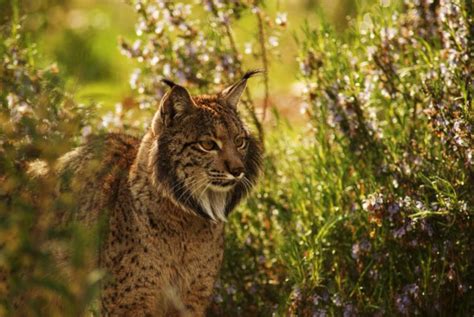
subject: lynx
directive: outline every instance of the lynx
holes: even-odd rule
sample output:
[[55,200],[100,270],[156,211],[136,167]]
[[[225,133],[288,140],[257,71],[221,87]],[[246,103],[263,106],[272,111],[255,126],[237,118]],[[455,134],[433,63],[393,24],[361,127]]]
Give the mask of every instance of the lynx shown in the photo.
[[201,316],[205,314],[222,261],[224,248],[224,225],[228,215],[249,192],[257,180],[261,163],[261,147],[238,116],[237,105],[249,78],[258,72],[252,71],[245,74],[242,79],[217,94],[192,97],[185,88],[168,80],[163,81],[171,88],[163,97],[149,129],[141,140],[124,134],[111,134],[93,137],[84,144],[60,158],[59,169],[63,179],[68,179],[61,188],[73,190],[81,208],[74,212],[74,220],[93,225],[105,211],[108,227],[98,257],[99,265],[107,270],[111,278],[103,286],[101,297],[101,309],[104,316]]

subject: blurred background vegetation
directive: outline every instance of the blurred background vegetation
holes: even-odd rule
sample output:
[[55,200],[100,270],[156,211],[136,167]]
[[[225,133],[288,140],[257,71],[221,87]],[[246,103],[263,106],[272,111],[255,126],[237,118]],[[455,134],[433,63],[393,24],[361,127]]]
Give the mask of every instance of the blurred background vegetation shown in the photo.
[[[128,98],[132,95],[129,83],[131,72],[139,65],[121,54],[118,45],[119,37],[134,38],[137,15],[125,1],[115,0],[94,1],[90,0],[17,0],[21,13],[24,18],[23,29],[29,41],[35,44],[41,58],[38,62],[44,65],[56,63],[62,76],[66,81],[68,90],[74,93],[79,102],[98,101],[107,108],[111,108],[116,103]],[[318,25],[323,15],[339,32],[347,28],[349,16],[354,16],[357,6],[365,6],[375,1],[323,0],[319,1],[301,0],[272,1],[265,4],[265,11],[274,16],[278,11],[287,14],[287,27],[279,40],[279,46],[284,47],[270,69],[270,78],[273,96],[277,99],[283,96],[290,105],[280,104],[292,117],[299,116],[298,103],[288,96],[299,94],[298,87],[294,87],[298,70],[297,58],[297,47],[293,37],[300,31],[305,20],[309,25]],[[241,52],[245,52],[245,46],[256,33],[256,25],[250,12],[245,12],[243,18],[239,20],[233,28]],[[2,0],[1,19],[10,19],[12,13],[9,2],[14,0]],[[259,64],[250,62],[248,67]]]
[[[32,178],[27,172],[27,165],[38,158],[50,165],[90,134],[119,131],[142,135],[163,91],[159,79],[166,76],[189,87],[193,93],[216,90],[249,68],[264,67],[269,77],[252,81],[241,111],[264,140],[266,151],[264,177],[252,197],[232,214],[227,232],[225,262],[208,314],[214,316],[381,316],[390,315],[469,316],[474,314],[474,186],[473,89],[474,11],[472,1],[323,0],[319,1],[177,1],[0,0],[1,37],[0,102],[0,315],[78,316],[88,312],[98,314],[96,300],[105,271],[84,271],[84,262],[97,245],[97,233],[74,225],[64,228],[54,225],[59,211],[74,208],[74,199],[66,194],[56,198],[54,177]],[[51,253],[51,245],[64,244],[74,252],[69,264],[74,273],[72,281],[61,275]],[[269,106],[266,119],[262,120],[265,105]]]

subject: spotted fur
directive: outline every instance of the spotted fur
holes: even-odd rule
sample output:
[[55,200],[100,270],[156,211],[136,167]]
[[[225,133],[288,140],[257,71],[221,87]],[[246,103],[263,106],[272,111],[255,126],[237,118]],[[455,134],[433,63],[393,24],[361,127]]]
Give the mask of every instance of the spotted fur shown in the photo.
[[64,180],[62,189],[76,191],[81,207],[73,214],[76,220],[92,225],[105,213],[108,220],[108,229],[98,257],[99,265],[108,271],[110,278],[103,288],[101,298],[102,313],[106,316],[204,316],[223,257],[224,241],[224,224],[228,215],[248,193],[257,180],[261,162],[261,147],[239,118],[236,106],[247,80],[254,73],[249,73],[238,82],[218,94],[191,97],[186,89],[171,82],[166,83],[172,88],[163,98],[150,129],[141,140],[124,134],[111,134],[92,138],[84,145],[67,154],[60,160],[59,170]]

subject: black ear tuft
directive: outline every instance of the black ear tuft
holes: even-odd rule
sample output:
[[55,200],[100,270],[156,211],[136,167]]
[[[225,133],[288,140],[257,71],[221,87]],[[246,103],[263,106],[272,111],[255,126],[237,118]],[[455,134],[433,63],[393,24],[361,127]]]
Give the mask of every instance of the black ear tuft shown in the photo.
[[242,78],[242,79],[246,80],[258,74],[264,73],[265,71],[261,69],[253,69],[255,70],[250,70],[245,73]]
[[258,74],[263,73],[263,70],[253,70],[247,71],[239,81],[228,87],[222,91],[219,95],[226,104],[232,107],[236,107],[245,88],[248,79]]
[[164,79],[160,80],[171,88],[175,87],[176,85],[177,87],[177,84],[170,80],[166,79]]

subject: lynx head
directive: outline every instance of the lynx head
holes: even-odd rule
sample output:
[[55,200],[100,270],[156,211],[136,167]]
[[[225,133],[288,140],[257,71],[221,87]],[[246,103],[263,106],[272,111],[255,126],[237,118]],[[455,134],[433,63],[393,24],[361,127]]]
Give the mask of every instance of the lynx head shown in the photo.
[[152,130],[155,140],[155,150],[151,152],[153,165],[153,178],[159,188],[163,191],[177,204],[187,210],[216,221],[226,221],[226,216],[251,189],[256,181],[261,163],[261,147],[238,116],[237,105],[246,85],[247,79],[259,72],[253,71],[245,74],[241,80],[217,94],[192,97],[185,88],[167,80],[163,81],[172,88],[162,99],[160,106],[152,122]]

